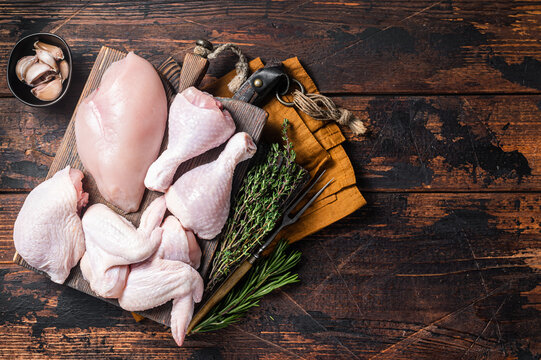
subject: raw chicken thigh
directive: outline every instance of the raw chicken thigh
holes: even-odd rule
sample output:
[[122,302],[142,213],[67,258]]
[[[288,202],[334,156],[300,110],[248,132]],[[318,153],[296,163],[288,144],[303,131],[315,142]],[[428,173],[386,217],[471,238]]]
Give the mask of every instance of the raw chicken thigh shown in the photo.
[[138,209],[145,189],[144,179],[149,167],[159,154],[167,119],[167,98],[160,78],[152,64],[131,52],[125,58],[112,64],[105,72],[98,88],[81,102],[76,115],[75,130],[78,154],[85,168],[94,178],[101,194],[105,199],[125,212],[132,212]]
[[[119,300],[121,307],[130,311],[141,311],[161,305],[172,299],[173,303],[171,314],[171,327],[173,336],[177,344],[181,346],[183,342],[187,328],[193,315],[194,303],[201,301],[204,286],[202,278],[194,268],[199,266],[201,251],[192,232],[184,230],[176,218],[168,216],[162,225],[163,232],[161,245],[153,257],[142,263],[132,265],[125,289]],[[185,262],[197,265],[192,267]]]
[[234,171],[237,164],[252,157],[256,151],[256,146],[248,133],[241,132],[236,134],[230,139],[225,148],[216,160],[193,169],[184,174],[170,187],[165,196],[167,207],[179,220],[184,228],[191,230],[203,239],[212,239],[219,234],[227,219],[230,205],[230,196]]
[[153,201],[143,213],[138,230],[127,220],[102,204],[96,204],[87,209],[82,219],[82,223],[86,241],[86,251],[80,265],[84,277],[89,283],[93,291],[105,298],[118,298],[124,289],[129,272],[129,265],[143,261],[151,256],[157,249],[160,244],[163,230],[159,227],[165,212],[165,201],[163,196]]
[[170,108],[168,126],[168,147],[150,167],[145,178],[145,186],[152,190],[165,192],[172,182],[176,171],[180,164],[207,151],[224,143],[235,132],[235,124],[229,112],[223,109],[223,105],[211,95],[200,91],[194,87],[190,87],[176,96]]
[[32,190],[26,199],[15,222],[13,235],[16,250],[25,260],[28,264],[47,273],[53,281],[60,284],[64,282],[85,251],[85,241],[79,213],[88,201],[88,194],[82,191],[82,182],[83,174],[80,170],[72,169],[68,166]]

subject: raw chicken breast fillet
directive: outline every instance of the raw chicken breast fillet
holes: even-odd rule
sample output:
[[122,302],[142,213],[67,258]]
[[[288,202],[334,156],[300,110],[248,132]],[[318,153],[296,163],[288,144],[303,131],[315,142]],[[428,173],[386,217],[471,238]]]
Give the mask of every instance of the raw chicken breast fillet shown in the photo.
[[237,164],[252,157],[255,153],[257,148],[249,134],[241,132],[234,135],[228,142],[225,148],[215,161],[195,168],[182,175],[168,190],[165,196],[167,207],[179,220],[184,228],[191,230],[202,239],[212,239],[219,234],[227,219],[229,213],[233,174]]
[[163,230],[159,227],[165,212],[165,201],[163,196],[154,200],[147,208],[142,215],[139,228],[135,228],[130,222],[103,204],[95,204],[88,208],[82,219],[82,223],[86,241],[86,251],[80,265],[84,278],[88,281],[93,291],[100,296],[107,298],[118,298],[124,289],[129,272],[129,265],[146,260],[156,251],[160,244]]
[[119,299],[120,307],[130,311],[141,311],[161,305],[168,301],[173,300],[171,315],[171,331],[176,342],[180,347],[183,342],[187,328],[192,318],[194,309],[194,302],[201,301],[204,288],[203,280],[197,271],[187,263],[196,264],[195,268],[199,266],[201,251],[193,234],[189,231],[184,230],[176,218],[168,216],[162,225],[163,232],[161,245],[153,257],[142,263],[132,265],[125,289]]
[[149,167],[159,154],[167,119],[167,98],[160,78],[152,64],[131,52],[125,58],[112,64],[105,72],[98,88],[81,102],[76,115],[75,130],[78,154],[85,168],[94,178],[101,194],[106,200],[126,212],[132,212],[138,209],[145,189],[144,179]]
[[85,241],[79,212],[88,203],[88,194],[83,192],[82,185],[83,174],[80,170],[72,169],[68,166],[32,190],[26,199],[15,222],[13,235],[16,250],[25,260],[28,264],[47,273],[53,281],[60,284],[64,282],[85,251]]
[[152,190],[165,192],[172,182],[176,171],[179,165],[184,162],[224,143],[235,132],[235,124],[229,112],[223,108],[222,104],[211,95],[200,91],[194,87],[190,87],[176,96],[170,108],[168,123],[168,147],[150,167],[145,178],[145,186]]

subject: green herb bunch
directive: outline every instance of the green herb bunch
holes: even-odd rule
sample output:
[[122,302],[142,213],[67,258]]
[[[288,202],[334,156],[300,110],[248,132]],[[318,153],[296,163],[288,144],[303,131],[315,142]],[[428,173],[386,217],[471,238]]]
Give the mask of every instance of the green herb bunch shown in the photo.
[[244,280],[235,286],[225,298],[213,308],[199,324],[193,329],[191,333],[199,333],[217,330],[236,322],[251,308],[259,305],[260,299],[265,295],[285,285],[299,282],[298,275],[290,272],[293,267],[297,265],[302,254],[298,251],[285,252],[289,245],[286,241],[282,241],[276,247],[271,255],[263,260],[251,269]]
[[215,256],[209,278],[207,288],[209,292],[228,275],[234,270],[236,266],[249,256],[255,247],[262,244],[265,237],[275,226],[281,215],[281,207],[302,179],[304,171],[295,161],[296,155],[287,136],[288,120],[284,119],[282,130],[282,138],[285,145],[273,144],[264,162],[254,167],[249,171],[237,196],[228,219],[219,240],[220,244]]

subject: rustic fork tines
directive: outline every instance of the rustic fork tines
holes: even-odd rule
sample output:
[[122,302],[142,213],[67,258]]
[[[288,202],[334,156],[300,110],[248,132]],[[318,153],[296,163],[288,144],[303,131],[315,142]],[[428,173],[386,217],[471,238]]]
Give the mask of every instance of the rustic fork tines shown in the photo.
[[326,170],[323,170],[320,174],[311,181],[302,192],[301,192],[287,204],[281,223],[268,238],[267,240],[249,260],[249,262],[253,264],[260,256],[263,251],[272,243],[278,234],[283,228],[296,222],[302,215],[331,183],[334,179],[329,180],[317,193],[313,195],[297,213],[293,215],[293,211],[325,174]]
[[204,302],[195,314],[188,327],[187,333],[190,333],[194,328],[216,304],[223,299],[244,276],[249,271],[265,249],[272,243],[280,231],[285,227],[297,221],[302,215],[331,183],[335,179],[332,179],[323,186],[317,193],[313,195],[301,209],[294,215],[292,214],[294,210],[301,202],[315,185],[321,178],[325,172],[324,170],[320,175],[315,178],[309,184],[300,194],[289,201],[286,207],[282,221],[280,224],[268,238],[266,242],[259,248],[257,252],[241,263],[235,271],[229,275],[216,291],[214,291],[208,300]]

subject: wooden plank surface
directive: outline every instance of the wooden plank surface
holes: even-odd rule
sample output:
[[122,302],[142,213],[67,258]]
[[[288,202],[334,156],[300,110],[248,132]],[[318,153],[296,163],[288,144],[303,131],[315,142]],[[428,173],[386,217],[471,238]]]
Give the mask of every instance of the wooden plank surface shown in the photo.
[[[107,47],[103,46],[98,54],[73,115],[67,126],[66,130],[46,177],[48,179],[67,166],[81,170],[84,174],[83,185],[85,190],[89,195],[87,207],[97,203],[105,204],[130,221],[137,227],[141,217],[145,210],[152,201],[164,194],[146,189],[138,211],[127,214],[105,200],[99,191],[97,185],[89,172],[85,169],[79,158],[77,151],[75,135],[75,124],[76,114],[79,103],[95,90],[99,85],[102,77],[110,65],[124,58],[126,53]],[[248,133],[257,145],[268,115],[261,109],[236,100],[224,99],[222,104],[231,114],[235,122],[237,132],[242,131]],[[170,57],[163,61],[157,69],[162,79],[169,104],[170,105],[176,92],[178,79],[182,68]],[[205,164],[216,159],[225,145],[204,153],[181,164],[176,174],[176,178],[188,171],[200,165]],[[77,265],[73,268],[69,277],[64,284],[91,296],[98,297],[91,288]],[[170,325],[171,302],[159,307],[140,312],[144,316],[165,325]],[[201,265],[201,271],[207,270],[210,265],[218,242],[214,241],[199,241],[202,252]],[[249,165],[249,161],[245,161],[236,167],[233,179],[233,191],[238,190]],[[36,272],[40,272],[28,264],[17,252],[12,260],[16,263]],[[118,306],[117,300],[99,298]],[[162,148],[162,152],[166,147],[167,133],[165,134]],[[206,272],[201,272],[203,278]]]
[[[370,134],[365,137],[355,137],[345,128],[350,141],[345,143],[345,148],[353,163],[361,190],[380,191],[503,191],[511,189],[525,191],[541,191],[541,95],[523,95],[501,96],[402,96],[390,97],[386,96],[368,97],[360,96],[334,97],[337,103],[352,110],[369,124]],[[4,140],[0,145],[0,189],[7,190],[19,189],[28,191],[41,182],[52,160],[68,120],[62,111],[58,111],[59,116],[52,116],[50,112],[31,111],[14,99],[8,98],[0,100],[3,136]]]
[[[368,193],[366,207],[296,246],[304,253],[299,271],[301,283],[266,297],[260,309],[251,311],[247,319],[234,327],[219,332],[189,336],[183,348],[176,349],[168,329],[150,321],[135,324],[128,313],[68,288],[51,283],[44,277],[5,262],[0,273],[3,324],[0,329],[4,355],[30,356],[34,349],[42,349],[37,355],[67,358],[90,356],[99,352],[102,357],[158,358],[166,359],[181,355],[205,358],[219,353],[224,358],[233,358],[242,351],[243,358],[255,358],[266,352],[269,358],[329,358],[342,359],[361,358],[410,358],[414,354],[427,359],[455,359],[466,353],[466,358],[501,358],[502,350],[512,352],[529,345],[532,353],[539,353],[541,318],[537,315],[540,309],[539,234],[541,226],[541,194],[523,193],[469,194],[421,193]],[[12,255],[11,227],[16,211],[22,204],[25,194],[0,195],[0,262]]]
[[[541,354],[541,243],[540,234],[541,212],[539,155],[541,107],[541,27],[541,1],[468,0],[300,1],[197,1],[180,3],[127,1],[97,2],[3,2],[0,6],[0,63],[5,65],[10,45],[23,35],[39,31],[53,31],[66,38],[74,54],[74,82],[71,95],[52,109],[25,108],[10,96],[4,82],[0,84],[0,359],[80,358],[237,359],[537,359]],[[355,137],[345,128],[346,147],[368,206],[294,246],[304,253],[300,269],[301,283],[270,295],[240,323],[220,332],[190,336],[182,349],[176,347],[167,328],[150,321],[134,323],[129,313],[62,286],[11,263],[13,222],[27,192],[45,178],[98,49],[106,43],[122,50],[135,50],[157,65],[171,53],[178,62],[197,38],[208,38],[217,44],[232,41],[240,44],[249,57],[261,56],[265,60],[298,56],[322,91],[366,120],[372,133],[366,137]],[[235,58],[228,56],[211,63],[207,80],[233,69]]]
[[[217,43],[232,41],[241,44],[248,55],[284,58],[297,55],[305,62],[323,92],[399,93],[516,92],[540,93],[541,82],[538,75],[541,70],[541,21],[537,1],[481,0],[446,0],[330,1],[250,1],[235,0],[224,3],[220,1],[170,2],[120,1],[94,2],[66,1],[30,2],[4,1],[1,6],[0,59],[6,61],[10,46],[16,39],[33,31],[53,31],[67,40],[74,54],[74,81],[85,78],[100,47],[104,44],[126,51],[135,50],[154,61],[172,54],[180,57],[191,48],[193,40],[204,36]],[[210,72],[217,75],[224,66],[211,66]],[[2,83],[0,94],[8,94],[8,89]],[[4,77],[5,66],[0,66],[0,77]]]

